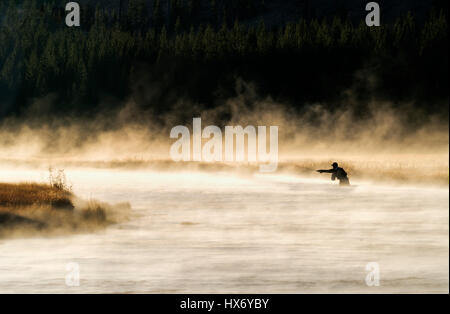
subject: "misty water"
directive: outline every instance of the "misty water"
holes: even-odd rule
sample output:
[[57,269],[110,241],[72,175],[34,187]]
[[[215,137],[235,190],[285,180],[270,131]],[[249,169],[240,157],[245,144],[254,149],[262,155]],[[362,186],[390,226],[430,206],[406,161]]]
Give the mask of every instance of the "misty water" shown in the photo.
[[[223,173],[126,171],[103,169],[66,169],[67,174],[78,196],[88,199],[97,199],[111,203],[129,202],[132,207],[128,221],[110,226],[95,233],[43,238],[0,239],[0,293],[9,293],[264,293],[361,292],[365,293],[400,292],[449,292],[449,192],[447,188],[380,186],[358,181],[353,188],[341,188],[322,176],[315,180],[283,175],[265,175],[241,176]],[[46,181],[45,170],[8,169],[0,171],[2,182]],[[366,286],[366,264],[374,261],[380,266],[380,287]],[[66,286],[67,263],[78,263],[80,270],[80,287]]]

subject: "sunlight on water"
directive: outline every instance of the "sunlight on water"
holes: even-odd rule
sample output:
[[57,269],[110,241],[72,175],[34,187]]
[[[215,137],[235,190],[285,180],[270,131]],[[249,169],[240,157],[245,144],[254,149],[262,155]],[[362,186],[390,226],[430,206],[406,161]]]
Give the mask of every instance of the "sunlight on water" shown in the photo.
[[[352,188],[342,188],[324,179],[307,179],[286,175],[269,175],[239,176],[222,173],[125,171],[74,168],[65,170],[78,196],[112,202],[130,202],[133,210],[129,221],[96,233],[50,238],[0,240],[0,292],[61,292],[65,293],[98,292],[162,293],[166,292],[193,293],[248,293],[369,292],[448,292],[449,284],[449,189],[405,187],[376,186],[357,181]],[[0,182],[46,181],[46,170],[23,169],[0,169]],[[380,263],[380,287],[367,287],[365,265],[370,262]],[[72,262],[80,265],[80,287],[66,287],[67,264]]]

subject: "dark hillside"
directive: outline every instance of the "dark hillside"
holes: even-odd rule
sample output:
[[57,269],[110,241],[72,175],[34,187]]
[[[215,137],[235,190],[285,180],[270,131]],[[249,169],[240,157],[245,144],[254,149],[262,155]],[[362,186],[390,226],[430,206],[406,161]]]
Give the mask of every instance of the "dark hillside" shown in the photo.
[[369,29],[364,23],[365,1],[263,1],[259,0],[233,1],[181,1],[165,1],[123,0],[120,12],[119,1],[85,1],[82,5],[82,28],[67,28],[64,23],[64,11],[60,1],[13,1],[0,3],[0,12],[4,12],[0,29],[0,116],[28,114],[36,101],[45,98],[45,104],[32,114],[79,115],[92,116],[104,110],[115,110],[119,104],[132,98],[139,108],[155,114],[171,111],[177,103],[196,104],[196,108],[220,106],[226,98],[237,96],[236,82],[241,81],[252,83],[260,97],[270,97],[296,110],[317,102],[325,103],[331,110],[346,104],[345,94],[350,90],[358,105],[357,111],[363,114],[367,103],[374,99],[398,103],[414,104],[421,114],[448,117],[448,3],[440,1],[396,0],[381,2],[383,26]]

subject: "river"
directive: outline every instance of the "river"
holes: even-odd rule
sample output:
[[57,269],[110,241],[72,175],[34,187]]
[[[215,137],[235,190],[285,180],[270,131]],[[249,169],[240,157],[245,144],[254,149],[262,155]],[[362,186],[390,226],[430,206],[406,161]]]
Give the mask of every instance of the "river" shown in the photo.
[[[286,175],[265,175],[243,176],[225,173],[181,172],[174,173],[138,170],[84,169],[66,169],[76,195],[88,199],[93,198],[112,203],[129,202],[133,208],[128,221],[116,224],[96,233],[44,238],[0,239],[0,293],[353,293],[428,293],[449,291],[449,190],[445,188],[377,185],[358,181],[353,188],[341,188],[322,177],[315,180]],[[0,180],[6,182],[45,181],[47,174],[42,169],[0,169]],[[375,263],[379,268],[379,285],[366,285],[367,263]],[[67,284],[67,277],[72,271],[65,267],[74,263],[79,267],[79,285]]]

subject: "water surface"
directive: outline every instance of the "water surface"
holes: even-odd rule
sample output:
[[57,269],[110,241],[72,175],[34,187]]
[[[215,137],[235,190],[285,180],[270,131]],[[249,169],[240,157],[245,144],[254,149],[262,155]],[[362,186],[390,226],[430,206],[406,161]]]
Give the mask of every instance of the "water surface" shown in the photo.
[[[75,194],[87,199],[94,198],[109,202],[130,202],[133,208],[129,221],[115,225],[97,233],[48,238],[0,240],[0,293],[304,293],[323,292],[328,293],[449,292],[449,190],[436,188],[376,186],[361,182],[352,188],[340,188],[324,179],[312,180],[280,175],[258,175],[247,177],[221,173],[162,173],[146,171],[124,171],[104,169],[67,169],[67,175],[73,183]],[[47,173],[39,170],[0,169],[0,181],[45,181]],[[380,287],[367,287],[365,280],[367,273],[365,267],[370,261],[380,265]],[[78,263],[80,270],[80,287],[66,286],[67,263]]]

